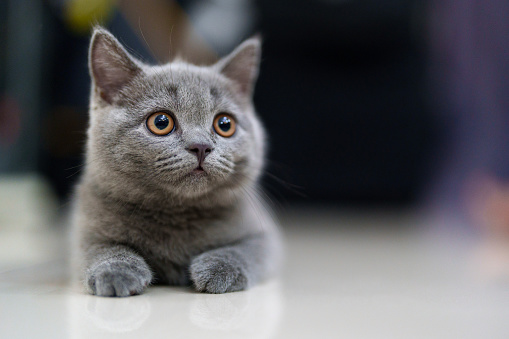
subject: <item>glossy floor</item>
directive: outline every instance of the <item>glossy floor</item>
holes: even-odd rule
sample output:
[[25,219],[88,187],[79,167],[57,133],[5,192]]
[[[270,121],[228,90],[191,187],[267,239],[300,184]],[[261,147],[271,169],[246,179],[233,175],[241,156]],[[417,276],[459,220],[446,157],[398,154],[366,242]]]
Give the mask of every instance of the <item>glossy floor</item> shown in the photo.
[[287,262],[280,277],[262,284],[248,291],[221,295],[199,294],[188,288],[152,287],[143,295],[129,298],[100,298],[76,292],[66,284],[62,232],[56,230],[25,233],[11,231],[0,233],[0,338],[7,338],[312,338],[509,338],[509,283],[504,278],[504,254],[491,261],[490,246],[486,252],[477,240],[462,236],[461,229],[439,234],[427,231],[430,222],[411,214],[319,211],[302,210],[281,216],[286,235]]

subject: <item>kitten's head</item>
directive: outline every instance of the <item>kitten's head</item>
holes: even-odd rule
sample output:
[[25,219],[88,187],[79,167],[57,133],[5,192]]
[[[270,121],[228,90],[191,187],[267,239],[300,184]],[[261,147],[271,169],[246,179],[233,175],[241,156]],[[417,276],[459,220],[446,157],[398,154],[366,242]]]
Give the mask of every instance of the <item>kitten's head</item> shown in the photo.
[[87,156],[88,173],[98,178],[111,189],[129,190],[142,194],[156,191],[182,198],[195,198],[215,192],[234,193],[249,186],[256,181],[263,165],[264,149],[264,131],[256,115],[252,102],[252,93],[258,70],[261,50],[259,38],[252,38],[244,42],[230,54],[211,66],[196,66],[179,61],[159,66],[149,66],[131,56],[110,33],[100,27],[94,31],[90,47],[89,63],[92,80]]

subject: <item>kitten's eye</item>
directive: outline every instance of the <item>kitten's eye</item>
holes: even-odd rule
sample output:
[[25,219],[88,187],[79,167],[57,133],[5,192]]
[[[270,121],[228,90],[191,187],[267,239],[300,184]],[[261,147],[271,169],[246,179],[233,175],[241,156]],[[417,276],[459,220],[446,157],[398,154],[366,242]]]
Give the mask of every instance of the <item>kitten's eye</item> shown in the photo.
[[168,113],[162,112],[156,112],[150,116],[147,120],[147,126],[150,131],[155,134],[160,136],[167,135],[173,131],[174,127],[174,121],[172,117]]
[[236,129],[236,125],[235,121],[230,115],[226,114],[220,114],[214,119],[214,123],[213,125],[216,132],[220,135],[224,137],[230,137],[234,134]]

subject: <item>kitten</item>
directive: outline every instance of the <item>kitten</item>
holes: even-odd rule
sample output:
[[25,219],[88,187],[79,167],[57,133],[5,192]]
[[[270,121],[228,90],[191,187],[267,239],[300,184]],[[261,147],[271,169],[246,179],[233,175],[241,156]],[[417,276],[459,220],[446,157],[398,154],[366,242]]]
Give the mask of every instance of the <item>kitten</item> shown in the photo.
[[90,46],[89,61],[92,84],[85,171],[77,188],[73,215],[74,255],[77,277],[82,280],[89,293],[104,296],[127,296],[142,293],[150,283],[181,285],[193,284],[198,291],[220,293],[243,290],[276,272],[280,261],[280,241],[276,225],[259,198],[258,180],[264,164],[265,132],[253,108],[252,93],[258,70],[261,52],[260,39],[251,37],[230,54],[211,66],[198,66],[179,61],[160,66],[149,66],[131,56],[109,32],[102,28],[95,28]]

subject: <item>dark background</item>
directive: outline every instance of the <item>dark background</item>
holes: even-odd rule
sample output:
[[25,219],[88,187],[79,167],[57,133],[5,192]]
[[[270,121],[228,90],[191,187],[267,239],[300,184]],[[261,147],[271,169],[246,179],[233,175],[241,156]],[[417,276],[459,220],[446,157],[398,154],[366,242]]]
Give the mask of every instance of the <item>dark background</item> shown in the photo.
[[[272,149],[269,169],[288,182],[302,187],[309,201],[335,201],[364,204],[369,203],[405,203],[414,202],[426,181],[427,159],[433,144],[433,125],[427,106],[427,96],[425,82],[424,27],[417,22],[423,22],[423,13],[415,13],[419,5],[414,1],[355,1],[331,7],[330,2],[291,1],[261,1],[261,30],[266,37],[261,74],[255,98],[259,110],[270,132]],[[286,191],[284,197],[301,199]]]
[[[255,103],[270,136],[270,154],[264,184],[271,195],[283,202],[305,201],[309,203],[406,205],[416,202],[429,179],[430,159],[440,139],[438,123],[430,112],[430,101],[426,79],[426,49],[425,8],[419,1],[277,1],[261,0],[255,2],[256,14],[255,24],[242,38],[259,31],[264,38],[261,72],[255,95]],[[62,9],[51,2],[37,2],[39,7],[33,7],[33,1],[20,1],[18,5],[28,21],[33,10],[42,24],[35,27],[42,42],[33,59],[40,64],[40,76],[35,80],[37,89],[33,115],[21,119],[20,138],[36,149],[29,157],[37,159],[28,164],[15,155],[26,152],[6,148],[3,169],[8,172],[35,170],[49,179],[62,201],[66,200],[81,168],[90,82],[87,67],[88,34],[78,34],[68,29],[62,16]],[[104,24],[136,55],[150,61],[155,59],[119,11],[115,11]],[[2,92],[9,93],[8,62],[2,62]],[[2,40],[9,40],[13,25],[3,18],[1,24]],[[184,11],[196,1],[179,1]],[[34,126],[25,139],[23,126]],[[0,5],[7,8],[7,1]]]

